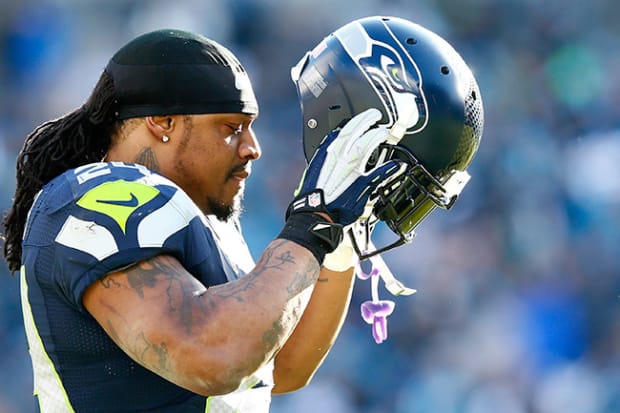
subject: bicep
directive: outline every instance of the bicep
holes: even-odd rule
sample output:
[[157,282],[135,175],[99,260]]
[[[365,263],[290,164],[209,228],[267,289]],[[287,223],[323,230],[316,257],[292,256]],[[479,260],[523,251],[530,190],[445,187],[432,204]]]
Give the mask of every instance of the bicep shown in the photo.
[[161,255],[141,262],[120,271],[108,274],[89,286],[83,297],[83,303],[85,307],[118,346],[133,359],[145,367],[170,380],[182,384],[180,368],[178,364],[178,355],[183,353],[190,340],[194,326],[202,323],[197,318],[204,317],[206,312],[200,311],[203,304],[199,298],[206,290],[205,286],[185,270],[175,258]]

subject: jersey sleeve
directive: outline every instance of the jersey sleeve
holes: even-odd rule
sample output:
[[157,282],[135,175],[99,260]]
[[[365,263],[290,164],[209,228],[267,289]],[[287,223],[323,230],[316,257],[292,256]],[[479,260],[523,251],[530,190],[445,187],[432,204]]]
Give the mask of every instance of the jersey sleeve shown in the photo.
[[79,310],[83,310],[82,297],[87,287],[106,274],[160,254],[174,255],[190,272],[209,259],[210,254],[217,258],[216,245],[211,232],[204,222],[204,217],[186,194],[177,187],[118,179],[102,183],[92,188],[58,212],[65,219],[55,239],[54,277],[55,282],[69,302]]

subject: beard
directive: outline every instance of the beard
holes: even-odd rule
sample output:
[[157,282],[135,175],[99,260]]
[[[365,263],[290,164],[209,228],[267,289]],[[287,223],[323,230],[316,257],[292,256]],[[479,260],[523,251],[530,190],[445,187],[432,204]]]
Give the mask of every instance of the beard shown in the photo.
[[220,200],[214,199],[209,198],[210,212],[219,220],[223,222],[227,222],[232,219],[238,219],[243,211],[243,207],[242,203],[244,194],[241,190],[233,199],[232,203],[225,203]]

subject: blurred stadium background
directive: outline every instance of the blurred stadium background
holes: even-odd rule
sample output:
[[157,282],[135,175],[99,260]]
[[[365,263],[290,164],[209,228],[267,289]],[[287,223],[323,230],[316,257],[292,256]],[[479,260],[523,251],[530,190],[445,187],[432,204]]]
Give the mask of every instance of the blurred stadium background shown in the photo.
[[[421,225],[414,243],[384,255],[396,275],[419,293],[400,299],[389,321],[389,341],[377,346],[359,314],[358,305],[369,297],[370,284],[358,282],[345,328],[330,355],[310,386],[300,392],[274,398],[272,412],[401,413],[619,413],[620,407],[620,95],[620,3],[609,0],[399,0],[181,0],[171,1],[91,0],[0,0],[0,208],[8,208],[13,194],[15,157],[27,133],[40,123],[82,104],[112,53],[133,36],[157,28],[179,28],[198,31],[225,44],[239,56],[251,75],[262,111],[255,128],[265,150],[248,184],[244,231],[255,258],[280,229],[284,211],[303,167],[299,110],[289,70],[305,52],[331,31],[354,18],[377,14],[402,16],[432,29],[451,42],[475,71],[485,103],[486,121],[484,139],[470,171],[474,177],[451,213],[437,212]],[[10,277],[5,265],[0,270],[0,413],[33,412],[32,381],[20,311],[18,277]]]

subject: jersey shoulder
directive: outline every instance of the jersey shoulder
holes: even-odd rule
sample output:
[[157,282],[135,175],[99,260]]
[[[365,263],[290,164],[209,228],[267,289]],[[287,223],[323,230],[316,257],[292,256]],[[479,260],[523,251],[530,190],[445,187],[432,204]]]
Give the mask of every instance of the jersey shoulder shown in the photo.
[[[151,171],[140,165],[121,163],[101,163],[88,165],[66,172],[58,187],[50,192],[65,192],[51,197],[53,206],[47,210],[65,222],[56,236],[56,242],[78,250],[87,251],[102,260],[112,251],[121,249],[162,247],[171,235],[187,226],[194,219],[202,220],[202,214],[191,200],[176,184],[164,177]],[[92,239],[93,245],[89,244],[88,239]]]
[[[76,301],[86,285],[104,274],[160,254],[174,255],[183,265],[190,267],[201,261],[216,248],[211,231],[204,223],[205,217],[184,191],[169,180],[139,165],[116,163],[96,163],[68,171],[56,178],[43,188],[34,203],[29,216],[24,239],[24,264],[40,276],[51,277],[67,291],[73,292]],[[189,248],[193,245],[205,245],[204,249]]]

